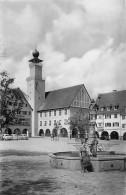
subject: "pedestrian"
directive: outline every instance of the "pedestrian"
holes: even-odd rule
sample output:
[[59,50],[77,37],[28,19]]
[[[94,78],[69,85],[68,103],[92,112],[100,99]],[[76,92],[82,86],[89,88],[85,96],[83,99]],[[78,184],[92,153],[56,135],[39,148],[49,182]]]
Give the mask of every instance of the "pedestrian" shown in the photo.
[[51,136],[51,142],[53,140],[54,142],[54,133],[52,131]]
[[79,150],[81,164],[82,172],[88,172],[88,169],[87,171],[89,164],[90,166],[90,158],[87,148],[87,144],[84,142],[82,142],[82,146],[80,148],[80,152]]

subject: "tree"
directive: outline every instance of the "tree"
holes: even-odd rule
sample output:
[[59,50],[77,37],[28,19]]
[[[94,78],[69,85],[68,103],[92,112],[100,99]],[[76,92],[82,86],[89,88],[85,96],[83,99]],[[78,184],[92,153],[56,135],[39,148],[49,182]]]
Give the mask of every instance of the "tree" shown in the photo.
[[23,92],[18,88],[12,88],[12,84],[14,83],[14,78],[10,78],[7,72],[5,71],[4,71],[0,73],[0,83],[1,101],[1,108],[2,122],[1,127],[8,127],[8,126],[14,119],[18,112],[22,109],[24,101],[23,95],[24,96]]
[[71,132],[73,129],[76,129],[78,134],[80,135],[80,138],[84,138],[88,132],[89,128],[89,118],[88,111],[86,114],[83,108],[78,109],[78,112],[73,116],[69,118],[69,123]]

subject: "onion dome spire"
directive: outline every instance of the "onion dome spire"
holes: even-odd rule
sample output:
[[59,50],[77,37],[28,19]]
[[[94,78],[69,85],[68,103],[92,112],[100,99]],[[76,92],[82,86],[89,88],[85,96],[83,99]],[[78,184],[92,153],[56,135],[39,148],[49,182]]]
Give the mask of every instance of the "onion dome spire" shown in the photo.
[[42,62],[44,60],[42,60],[37,57],[39,57],[39,53],[36,48],[32,53],[33,57],[33,59],[29,60],[29,62],[38,63]]

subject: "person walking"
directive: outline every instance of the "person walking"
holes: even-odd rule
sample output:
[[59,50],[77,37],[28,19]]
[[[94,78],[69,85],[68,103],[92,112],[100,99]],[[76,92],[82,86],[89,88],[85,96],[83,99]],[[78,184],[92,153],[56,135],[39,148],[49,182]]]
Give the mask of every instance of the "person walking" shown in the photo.
[[90,163],[90,158],[89,153],[87,147],[87,143],[83,142],[82,141],[82,146],[80,148],[80,152],[79,150],[81,164],[82,172],[88,172],[88,170],[87,170]]

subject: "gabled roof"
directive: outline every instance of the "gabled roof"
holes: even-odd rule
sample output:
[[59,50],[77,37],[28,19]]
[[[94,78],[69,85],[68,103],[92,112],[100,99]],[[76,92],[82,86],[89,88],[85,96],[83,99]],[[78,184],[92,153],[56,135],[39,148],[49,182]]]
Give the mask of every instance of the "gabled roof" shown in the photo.
[[[122,90],[124,91],[114,91],[109,93],[101,94],[98,96],[101,98],[97,98],[96,102],[99,106],[99,108],[98,112],[100,112],[100,108],[103,107],[112,107],[111,112],[114,112],[113,111],[113,108],[114,106],[118,106],[118,110],[116,111],[114,111],[115,112],[123,112],[125,107],[126,107],[126,90]],[[106,110],[105,111],[106,113]]]
[[56,109],[66,108],[70,107],[71,104],[73,100],[81,88],[81,87],[85,85],[82,84],[80,85],[79,85],[71,87],[61,89],[48,92],[46,92],[46,98],[44,102],[42,104],[39,110],[40,111]]
[[[11,88],[14,90],[18,90],[19,93],[22,98],[23,99],[24,99],[26,103],[27,103],[31,110],[33,110],[31,106],[26,98],[26,96],[24,92],[18,87],[16,88]],[[2,90],[0,90],[0,95],[2,95]]]
[[22,97],[28,105],[29,106],[31,110],[33,110],[31,106],[25,96],[25,95],[22,90],[18,87],[19,88],[14,88],[20,91],[19,92]]

